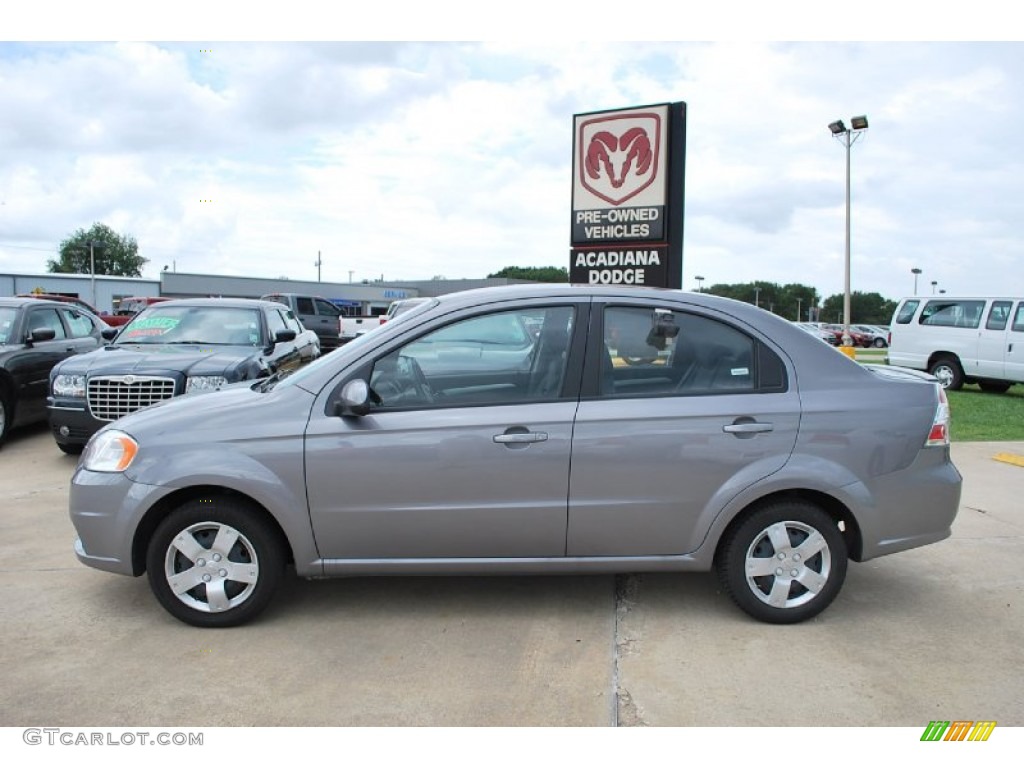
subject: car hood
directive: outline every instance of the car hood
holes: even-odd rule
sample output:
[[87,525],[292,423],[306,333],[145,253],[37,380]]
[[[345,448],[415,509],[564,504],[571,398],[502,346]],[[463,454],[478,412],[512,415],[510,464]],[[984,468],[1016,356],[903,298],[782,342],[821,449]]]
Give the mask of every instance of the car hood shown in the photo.
[[154,374],[174,371],[194,375],[216,375],[260,357],[259,350],[253,347],[210,345],[147,345],[126,344],[122,345],[109,345],[92,352],[68,358],[59,365],[59,374],[111,375],[140,374]]
[[247,381],[229,385],[215,391],[189,394],[165,400],[124,416],[106,427],[125,431],[143,443],[155,440],[162,443],[214,442],[264,436],[268,433],[279,434],[302,434],[315,397],[298,388],[263,391],[253,382]]

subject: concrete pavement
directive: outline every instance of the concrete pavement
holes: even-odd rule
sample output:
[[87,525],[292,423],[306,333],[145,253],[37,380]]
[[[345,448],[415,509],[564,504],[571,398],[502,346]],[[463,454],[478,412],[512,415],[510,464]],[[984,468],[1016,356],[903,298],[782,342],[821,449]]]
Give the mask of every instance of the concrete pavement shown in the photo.
[[1019,562],[1024,524],[1024,467],[992,459],[998,453],[1024,456],[1024,443],[954,443],[953,457],[965,478],[962,505],[951,540],[863,564],[852,564],[839,598],[818,619],[788,628],[758,624],[734,607],[709,574],[520,578],[374,578],[313,582],[289,578],[271,608],[252,626],[216,631],[193,629],[174,620],[158,606],[145,581],[97,572],[78,563],[71,549],[74,533],[67,515],[67,484],[76,461],[58,452],[45,428],[17,432],[0,453],[0,589],[5,619],[0,628],[0,726],[428,725],[672,725],[787,726],[903,725],[923,728],[932,719],[991,719],[1003,725],[1024,726],[1024,583]]

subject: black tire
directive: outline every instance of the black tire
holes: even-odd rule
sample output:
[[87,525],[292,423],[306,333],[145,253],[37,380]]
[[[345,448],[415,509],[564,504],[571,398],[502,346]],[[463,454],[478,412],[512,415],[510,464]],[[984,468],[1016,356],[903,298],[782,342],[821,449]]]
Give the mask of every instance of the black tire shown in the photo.
[[875,338],[872,343],[872,346],[876,348],[885,348],[887,345],[886,341],[882,338]]
[[[721,543],[716,561],[716,570],[723,587],[737,605],[755,619],[774,624],[797,623],[817,615],[829,605],[840,591],[847,571],[847,547],[835,521],[819,507],[807,502],[794,501],[774,503],[758,509],[731,529]],[[752,569],[764,574],[750,576]]]
[[1011,382],[993,381],[987,381],[983,380],[978,382],[979,388],[984,392],[1000,394],[1007,392],[1011,386]]
[[961,389],[964,383],[964,375],[961,366],[955,357],[941,357],[934,361],[929,369],[929,373],[937,378],[945,389],[950,390],[957,390]]
[[[146,563],[151,589],[162,606],[177,619],[194,626],[212,628],[236,626],[251,620],[266,608],[280,583],[285,563],[283,546],[277,532],[253,505],[228,498],[215,496],[187,502],[170,513],[157,527],[148,544]],[[212,585],[217,590],[212,594],[208,591]]]

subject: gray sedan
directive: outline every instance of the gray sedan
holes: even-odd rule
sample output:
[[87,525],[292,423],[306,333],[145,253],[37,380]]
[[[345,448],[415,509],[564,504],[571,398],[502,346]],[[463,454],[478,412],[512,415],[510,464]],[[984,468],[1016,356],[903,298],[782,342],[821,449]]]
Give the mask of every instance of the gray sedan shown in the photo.
[[942,388],[928,374],[852,362],[785,320],[750,305],[706,294],[609,287],[536,285],[472,291],[444,296],[290,375],[166,401],[109,424],[90,440],[72,480],[70,507],[80,561],[110,572],[147,577],[158,600],[174,616],[193,625],[215,627],[244,623],[266,608],[289,563],[304,578],[390,573],[600,573],[714,569],[738,606],[763,622],[792,623],[817,615],[837,596],[850,560],[863,561],[946,539],[959,506],[961,479],[949,455],[949,410]]

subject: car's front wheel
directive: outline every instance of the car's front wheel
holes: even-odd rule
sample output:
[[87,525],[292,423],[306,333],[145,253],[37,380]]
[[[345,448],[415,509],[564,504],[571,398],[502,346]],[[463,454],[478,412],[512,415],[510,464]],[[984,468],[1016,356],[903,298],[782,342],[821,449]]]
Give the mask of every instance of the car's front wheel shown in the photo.
[[807,502],[778,502],[760,508],[728,532],[721,545],[716,562],[718,575],[726,591],[738,606],[754,618],[771,623],[795,623],[815,616],[827,607],[840,591],[847,570],[847,547],[836,522],[820,508]]
[[268,605],[280,582],[284,567],[284,550],[276,531],[253,505],[228,498],[214,496],[189,501],[171,512],[156,528],[147,549],[147,570],[151,589],[163,607],[181,621],[200,627],[225,627],[239,625],[252,619]]

